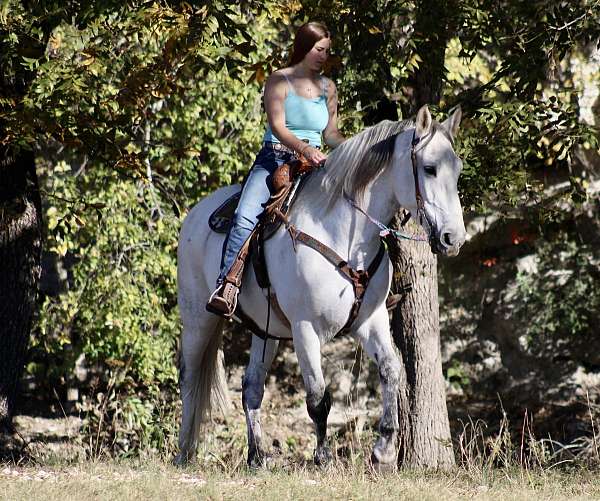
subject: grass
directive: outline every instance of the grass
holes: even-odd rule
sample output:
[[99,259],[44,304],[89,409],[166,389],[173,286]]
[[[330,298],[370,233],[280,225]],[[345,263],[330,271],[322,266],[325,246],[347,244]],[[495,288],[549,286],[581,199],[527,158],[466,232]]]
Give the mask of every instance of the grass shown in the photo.
[[142,457],[126,459],[110,459],[107,454],[98,455],[95,460],[77,461],[42,456],[18,463],[0,463],[0,500],[121,500],[155,499],[179,500],[196,499],[227,500],[348,500],[377,499],[446,501],[455,499],[502,500],[538,499],[553,500],[600,499],[600,477],[596,473],[598,463],[575,457],[567,458],[564,449],[555,450],[534,438],[525,420],[518,440],[508,432],[508,420],[503,418],[498,434],[486,436],[481,422],[466,422],[455,444],[455,451],[460,465],[449,471],[406,470],[380,475],[372,471],[365,462],[375,438],[371,432],[363,433],[348,441],[336,436],[332,437],[333,450],[346,450],[326,470],[317,469],[309,459],[313,443],[300,446],[286,444],[275,454],[270,468],[252,472],[245,465],[246,447],[243,423],[209,434],[196,463],[185,468],[175,468],[170,462],[174,450],[140,452]]
[[538,469],[534,470],[500,468],[483,472],[457,468],[448,472],[404,471],[382,475],[375,474],[360,464],[346,465],[339,463],[325,470],[320,470],[300,463],[254,472],[241,466],[232,471],[216,465],[177,468],[157,459],[120,461],[88,462],[73,465],[33,466],[0,465],[0,498],[14,500],[76,500],[115,499],[126,501],[136,499],[186,500],[191,499],[257,500],[311,499],[412,499],[437,501],[468,498],[497,500],[538,499],[600,499],[600,478],[591,471],[582,469],[571,472]]
[[[35,449],[30,445],[30,462],[0,464],[0,500],[80,500],[113,499],[123,501],[143,499],[178,500],[196,499],[227,500],[360,500],[364,499],[425,500],[440,501],[469,498],[481,500],[577,500],[600,499],[600,478],[597,474],[600,455],[594,420],[593,436],[575,447],[546,439],[538,440],[534,435],[531,420],[526,413],[517,433],[513,433],[505,413],[495,433],[487,433],[482,421],[465,422],[453,445],[459,466],[447,471],[406,470],[380,475],[372,471],[366,463],[375,439],[375,429],[371,425],[360,433],[331,434],[331,446],[339,454],[333,465],[323,470],[316,468],[310,460],[314,439],[310,430],[305,435],[284,434],[289,438],[280,441],[269,469],[251,471],[244,465],[247,452],[244,421],[240,419],[222,423],[206,435],[196,464],[178,469],[169,463],[176,450],[174,439],[161,441],[161,447],[140,449],[141,458],[111,459],[109,449],[93,448],[92,460],[76,462],[49,456],[34,456]],[[176,437],[172,430],[166,435]]]

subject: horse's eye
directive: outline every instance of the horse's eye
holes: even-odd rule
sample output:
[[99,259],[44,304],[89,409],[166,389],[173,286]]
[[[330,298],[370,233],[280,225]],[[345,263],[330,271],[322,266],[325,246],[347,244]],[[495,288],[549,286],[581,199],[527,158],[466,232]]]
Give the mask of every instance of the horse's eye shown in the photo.
[[425,173],[427,174],[435,177],[436,175],[436,167],[432,165],[425,165],[424,168]]

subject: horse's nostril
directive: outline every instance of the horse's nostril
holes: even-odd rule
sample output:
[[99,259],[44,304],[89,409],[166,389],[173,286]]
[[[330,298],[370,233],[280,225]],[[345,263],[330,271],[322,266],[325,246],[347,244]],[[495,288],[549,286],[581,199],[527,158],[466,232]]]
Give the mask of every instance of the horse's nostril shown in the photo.
[[452,243],[450,233],[444,233],[442,237],[442,240],[446,246],[452,246]]

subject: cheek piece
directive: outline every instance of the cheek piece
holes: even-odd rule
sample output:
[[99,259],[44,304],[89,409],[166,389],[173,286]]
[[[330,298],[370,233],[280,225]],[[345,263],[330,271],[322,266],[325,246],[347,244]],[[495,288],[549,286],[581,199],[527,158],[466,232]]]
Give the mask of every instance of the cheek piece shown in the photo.
[[[423,227],[427,233],[430,245],[433,245],[435,238],[433,231],[434,226],[428,216],[425,210],[424,202],[419,185],[417,163],[417,147],[421,142],[423,138],[416,137],[416,129],[415,129],[411,143],[411,159],[413,175],[415,186],[415,192],[417,211],[417,215],[418,221]],[[435,128],[433,131],[426,135],[427,140],[420,149],[423,149],[432,138],[435,133]],[[406,223],[409,219],[405,219]],[[403,220],[403,225],[406,224]]]

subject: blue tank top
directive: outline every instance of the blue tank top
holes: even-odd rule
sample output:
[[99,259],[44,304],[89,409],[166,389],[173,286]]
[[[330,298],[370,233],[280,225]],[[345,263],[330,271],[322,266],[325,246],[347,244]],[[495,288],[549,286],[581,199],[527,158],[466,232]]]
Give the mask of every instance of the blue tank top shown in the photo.
[[[284,102],[285,120],[286,127],[298,138],[302,140],[307,140],[311,146],[321,147],[321,135],[327,124],[329,119],[329,115],[327,107],[327,95],[325,86],[323,83],[323,92],[318,98],[306,98],[296,94],[288,78],[284,75],[288,83],[289,88],[288,93]],[[262,141],[269,142],[280,143],[279,139],[275,136],[269,124],[267,128]],[[324,84],[326,80],[322,80]]]

